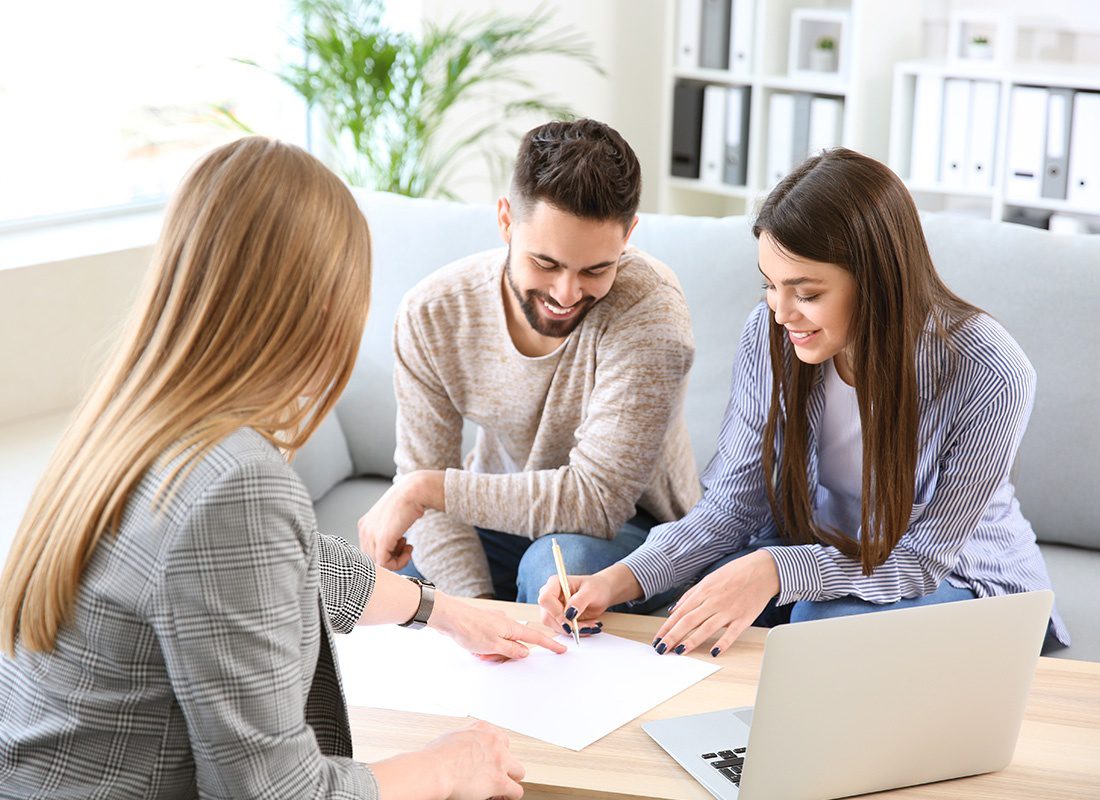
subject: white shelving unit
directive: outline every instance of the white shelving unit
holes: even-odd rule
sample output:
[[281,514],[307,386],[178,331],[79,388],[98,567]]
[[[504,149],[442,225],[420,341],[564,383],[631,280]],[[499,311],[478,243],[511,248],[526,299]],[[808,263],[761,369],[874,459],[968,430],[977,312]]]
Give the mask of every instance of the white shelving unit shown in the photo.
[[[755,0],[751,71],[746,75],[736,75],[724,70],[676,67],[675,53],[678,43],[678,3],[666,3],[665,80],[661,96],[662,156],[658,178],[659,209],[665,213],[720,215],[749,212],[768,192],[766,174],[768,114],[771,95],[776,92],[801,92],[838,98],[843,101],[842,138],[837,143],[886,161],[890,138],[890,102],[894,64],[898,59],[915,57],[921,50],[921,6],[917,3],[896,4],[877,0]],[[720,86],[741,86],[750,88],[746,183],[742,186],[721,185],[690,178],[672,176],[673,93],[677,81],[685,80]],[[826,15],[842,10],[849,15],[843,46],[847,48],[845,77],[825,73],[789,75],[791,18],[796,9],[824,10]]]
[[[996,221],[1020,221],[1019,216],[1033,215],[1035,225],[1045,212],[1056,212],[1081,218],[1091,229],[1100,232],[1100,207],[1084,207],[1061,199],[1038,198],[1027,201],[1005,197],[1005,178],[1008,168],[1008,143],[1012,90],[1018,86],[1032,86],[1100,92],[1100,67],[1094,64],[1022,62],[1006,66],[980,62],[969,64],[935,60],[916,60],[897,63],[895,67],[892,108],[889,164],[907,183],[922,209],[952,211],[986,217]],[[996,132],[995,165],[991,188],[983,190],[910,180],[916,81],[922,76],[944,79],[952,78],[995,82],[999,87],[999,106]],[[1100,130],[1095,141],[1100,142]]]

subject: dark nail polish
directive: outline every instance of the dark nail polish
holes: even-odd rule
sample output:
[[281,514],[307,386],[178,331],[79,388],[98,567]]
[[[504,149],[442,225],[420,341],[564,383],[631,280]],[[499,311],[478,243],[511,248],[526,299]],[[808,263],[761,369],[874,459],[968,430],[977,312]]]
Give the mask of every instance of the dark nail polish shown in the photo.
[[592,635],[600,633],[601,629],[597,627],[591,626],[593,627],[584,627],[580,629],[580,633]]
[[661,644],[656,647],[658,654],[664,654],[667,648],[666,644],[662,642]]
[[565,612],[565,616],[567,620],[572,620],[576,617],[578,612],[576,608],[571,606]]
[[718,647],[714,647],[711,651],[710,653],[712,657],[716,657],[719,655],[720,651]]
[[675,602],[670,605],[668,609],[669,613],[671,613],[676,607],[677,603]]
[[603,627],[603,623],[602,621],[598,621],[594,624],[596,624],[596,626],[602,629]]
[[680,644],[675,648],[674,653],[677,654],[681,654],[683,653],[685,649],[685,645],[684,644]]
[[656,637],[652,644],[652,647],[656,648],[660,643],[661,641],[661,637]]
[[570,625],[568,624],[563,624],[563,629],[566,634],[572,634],[572,629]]

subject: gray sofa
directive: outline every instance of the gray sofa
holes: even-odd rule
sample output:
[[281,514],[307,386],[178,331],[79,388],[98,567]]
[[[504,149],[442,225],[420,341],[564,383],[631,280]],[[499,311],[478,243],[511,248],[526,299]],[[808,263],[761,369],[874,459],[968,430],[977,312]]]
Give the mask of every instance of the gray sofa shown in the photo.
[[[1100,433],[1095,414],[1100,405],[1100,236],[1057,236],[1028,227],[930,214],[923,220],[932,255],[943,277],[952,288],[999,319],[1017,339],[1038,371],[1037,400],[1014,472],[1023,511],[1035,529],[1050,570],[1059,606],[1075,642],[1059,656],[1100,661]],[[493,208],[363,193],[359,198],[374,235],[375,269],[371,313],[353,378],[335,410],[294,463],[313,495],[321,529],[356,541],[356,521],[387,488],[393,473],[395,403],[392,388],[391,332],[395,311],[404,293],[425,275],[462,255],[500,245]],[[669,264],[681,279],[692,314],[698,355],[689,380],[686,412],[700,468],[711,457],[728,393],[735,344],[745,318],[762,295],[748,217],[708,218],[643,215],[632,242]]]

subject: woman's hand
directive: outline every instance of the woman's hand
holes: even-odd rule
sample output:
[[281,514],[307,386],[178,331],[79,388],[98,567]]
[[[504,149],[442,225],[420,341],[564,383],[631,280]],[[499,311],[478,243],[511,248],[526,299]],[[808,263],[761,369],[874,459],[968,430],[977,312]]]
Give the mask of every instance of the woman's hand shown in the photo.
[[410,473],[399,479],[357,523],[361,551],[369,555],[378,565],[394,571],[402,569],[410,562],[413,548],[405,537],[406,530],[428,510],[432,508],[441,509],[443,504],[443,472],[423,470]]
[[566,609],[559,579],[556,574],[549,578],[540,591],[538,603],[542,611],[541,621],[553,630],[562,630],[571,634],[571,627],[575,625],[583,636],[599,632],[603,624],[597,619],[611,606],[641,597],[642,589],[630,569],[623,564],[615,564],[593,575],[585,576],[569,576],[570,602]]
[[453,782],[451,789],[446,796],[452,800],[484,800],[489,797],[519,798],[524,794],[520,782],[525,774],[525,769],[515,756],[510,753],[507,735],[499,729],[483,721],[478,721],[467,728],[441,736],[427,745],[425,753],[430,753],[442,772],[448,774]]
[[482,609],[437,591],[433,611],[428,622],[429,626],[447,635],[464,648],[486,660],[500,660],[524,658],[530,653],[528,645],[537,645],[557,653],[564,653],[567,648],[534,627],[524,625],[506,616],[503,612]]
[[766,550],[759,550],[729,563],[707,576],[686,592],[674,606],[673,612],[658,631],[654,645],[660,653],[673,652],[679,654],[690,652],[716,634],[720,636],[710,652],[713,657],[726,650],[745,628],[749,627],[780,589],[778,572],[774,559]]

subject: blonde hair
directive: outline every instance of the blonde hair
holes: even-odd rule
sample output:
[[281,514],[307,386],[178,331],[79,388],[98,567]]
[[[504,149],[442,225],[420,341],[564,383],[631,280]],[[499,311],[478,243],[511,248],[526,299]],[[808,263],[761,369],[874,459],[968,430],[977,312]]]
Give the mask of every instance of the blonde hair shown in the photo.
[[157,494],[162,501],[185,472],[235,429],[249,426],[293,456],[332,408],[351,375],[369,306],[370,238],[366,222],[347,188],[315,158],[295,146],[251,136],[214,150],[194,166],[171,202],[145,283],[114,353],[78,408],[38,484],[19,527],[0,581],[0,649],[13,656],[16,639],[28,650],[47,651],[55,646],[58,629],[72,615],[81,578],[103,534],[117,532],[130,494],[149,470],[179,460]]

